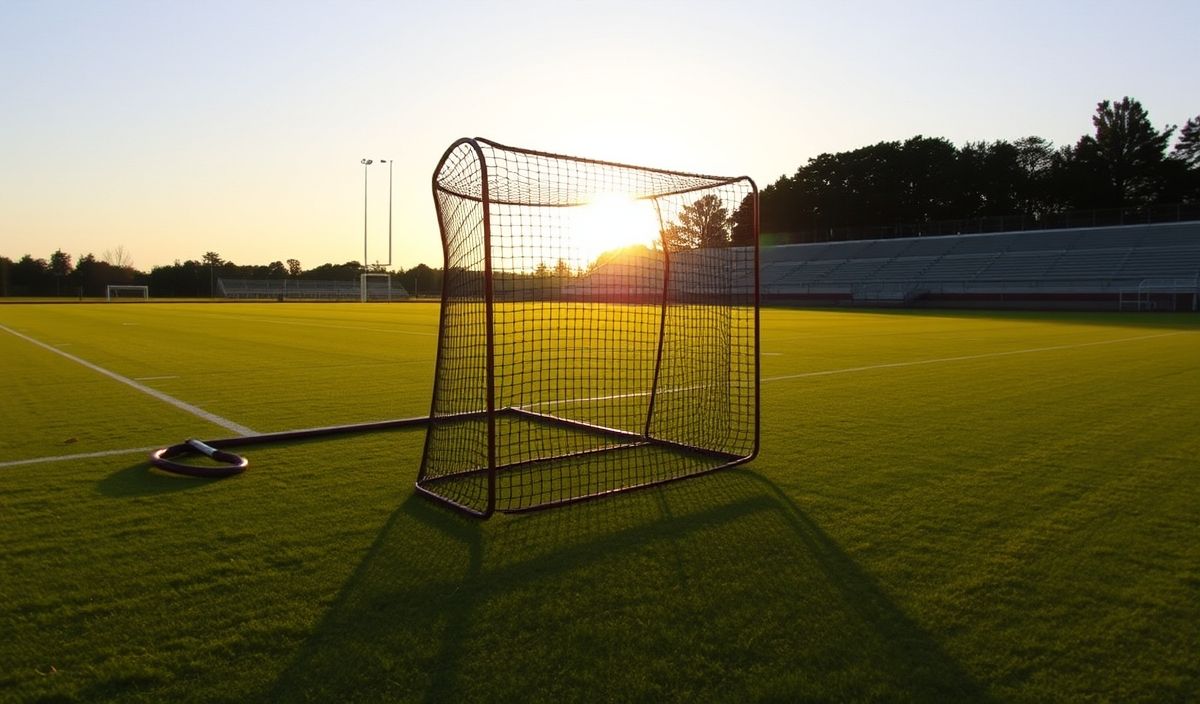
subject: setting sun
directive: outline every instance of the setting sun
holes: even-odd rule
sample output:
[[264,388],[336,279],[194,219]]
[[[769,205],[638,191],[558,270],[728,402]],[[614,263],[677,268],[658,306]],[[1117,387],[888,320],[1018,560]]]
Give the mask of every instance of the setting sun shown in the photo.
[[641,245],[651,248],[655,247],[659,239],[660,226],[658,216],[650,200],[636,200],[622,194],[602,193],[592,198],[587,205],[572,210],[570,227],[571,245],[571,265],[578,267],[586,267],[605,252],[635,245]]

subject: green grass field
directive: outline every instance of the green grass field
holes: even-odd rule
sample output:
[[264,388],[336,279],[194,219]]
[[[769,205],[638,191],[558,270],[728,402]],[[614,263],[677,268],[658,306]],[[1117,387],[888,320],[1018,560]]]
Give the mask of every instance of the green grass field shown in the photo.
[[[0,361],[6,395],[0,416],[0,701],[617,701],[1106,701],[1183,702],[1200,700],[1200,321],[1196,316],[763,311],[762,456],[745,467],[562,509],[474,522],[413,495],[424,431],[395,431],[249,449],[250,471],[222,482],[178,478],[149,470],[145,450],[191,437],[227,437],[230,424],[260,432],[424,415],[429,407],[438,314],[434,304],[187,304],[0,305]],[[184,409],[104,374],[105,369],[188,405]]]

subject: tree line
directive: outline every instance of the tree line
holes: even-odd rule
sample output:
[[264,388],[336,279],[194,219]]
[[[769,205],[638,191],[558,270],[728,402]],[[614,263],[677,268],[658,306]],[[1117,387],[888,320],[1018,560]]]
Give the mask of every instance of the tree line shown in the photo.
[[[328,263],[306,270],[298,260],[275,261],[265,265],[241,265],[225,260],[216,252],[207,252],[199,258],[154,267],[148,272],[139,271],[130,264],[128,254],[120,247],[98,257],[89,253],[76,259],[58,249],[47,260],[27,254],[15,261],[0,255],[0,296],[30,296],[97,297],[104,296],[107,285],[148,285],[154,297],[202,298],[217,295],[219,278],[269,280],[357,280],[362,268],[357,260],[335,265]],[[410,293],[426,296],[440,294],[441,270],[419,264],[411,268],[380,272],[389,274]]]
[[1076,143],[1059,147],[1036,135],[1014,141],[970,142],[959,148],[944,138],[916,136],[904,141],[887,141],[845,152],[822,154],[761,190],[760,221],[763,233],[789,233],[784,239],[801,242],[886,236],[887,232],[870,232],[881,226],[896,226],[889,231],[896,236],[912,234],[912,226],[939,221],[1019,217],[1027,229],[1054,222],[1057,217],[1076,210],[1143,209],[1170,204],[1200,203],[1200,115],[1187,120],[1176,136],[1176,125],[1156,128],[1140,102],[1127,96],[1119,101],[1100,101],[1092,118],[1094,132],[1080,137]]

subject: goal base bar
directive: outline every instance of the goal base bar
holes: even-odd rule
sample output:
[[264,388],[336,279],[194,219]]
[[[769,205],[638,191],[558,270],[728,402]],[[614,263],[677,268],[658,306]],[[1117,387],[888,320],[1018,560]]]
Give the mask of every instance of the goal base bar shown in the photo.
[[[493,468],[478,466],[439,476],[423,478],[416,483],[416,490],[425,497],[475,517],[486,517],[497,511],[503,513],[523,513],[592,500],[618,493],[655,486],[742,464],[753,459],[754,455],[738,455],[596,424],[510,407],[496,411],[495,418],[507,424],[511,432],[524,437],[533,437],[533,425],[571,434],[577,448],[551,454],[504,458]],[[431,426],[486,420],[486,413],[478,412],[430,419]],[[495,485],[494,503],[487,501],[487,487]],[[543,479],[553,477],[535,486],[529,483],[531,477]]]

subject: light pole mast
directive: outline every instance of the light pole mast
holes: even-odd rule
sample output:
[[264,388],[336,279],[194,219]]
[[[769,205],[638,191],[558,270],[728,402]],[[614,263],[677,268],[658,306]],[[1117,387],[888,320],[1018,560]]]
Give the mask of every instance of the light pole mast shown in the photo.
[[389,253],[387,266],[391,267],[392,261],[392,196],[393,192],[392,183],[393,168],[394,160],[391,159],[387,160],[389,168],[389,198],[388,202],[389,212],[388,226],[389,242]]
[[367,250],[368,216],[368,168],[373,162],[373,160],[364,158],[359,161],[364,167],[364,207],[363,222],[364,244],[364,252],[362,264],[363,272],[367,271]]

